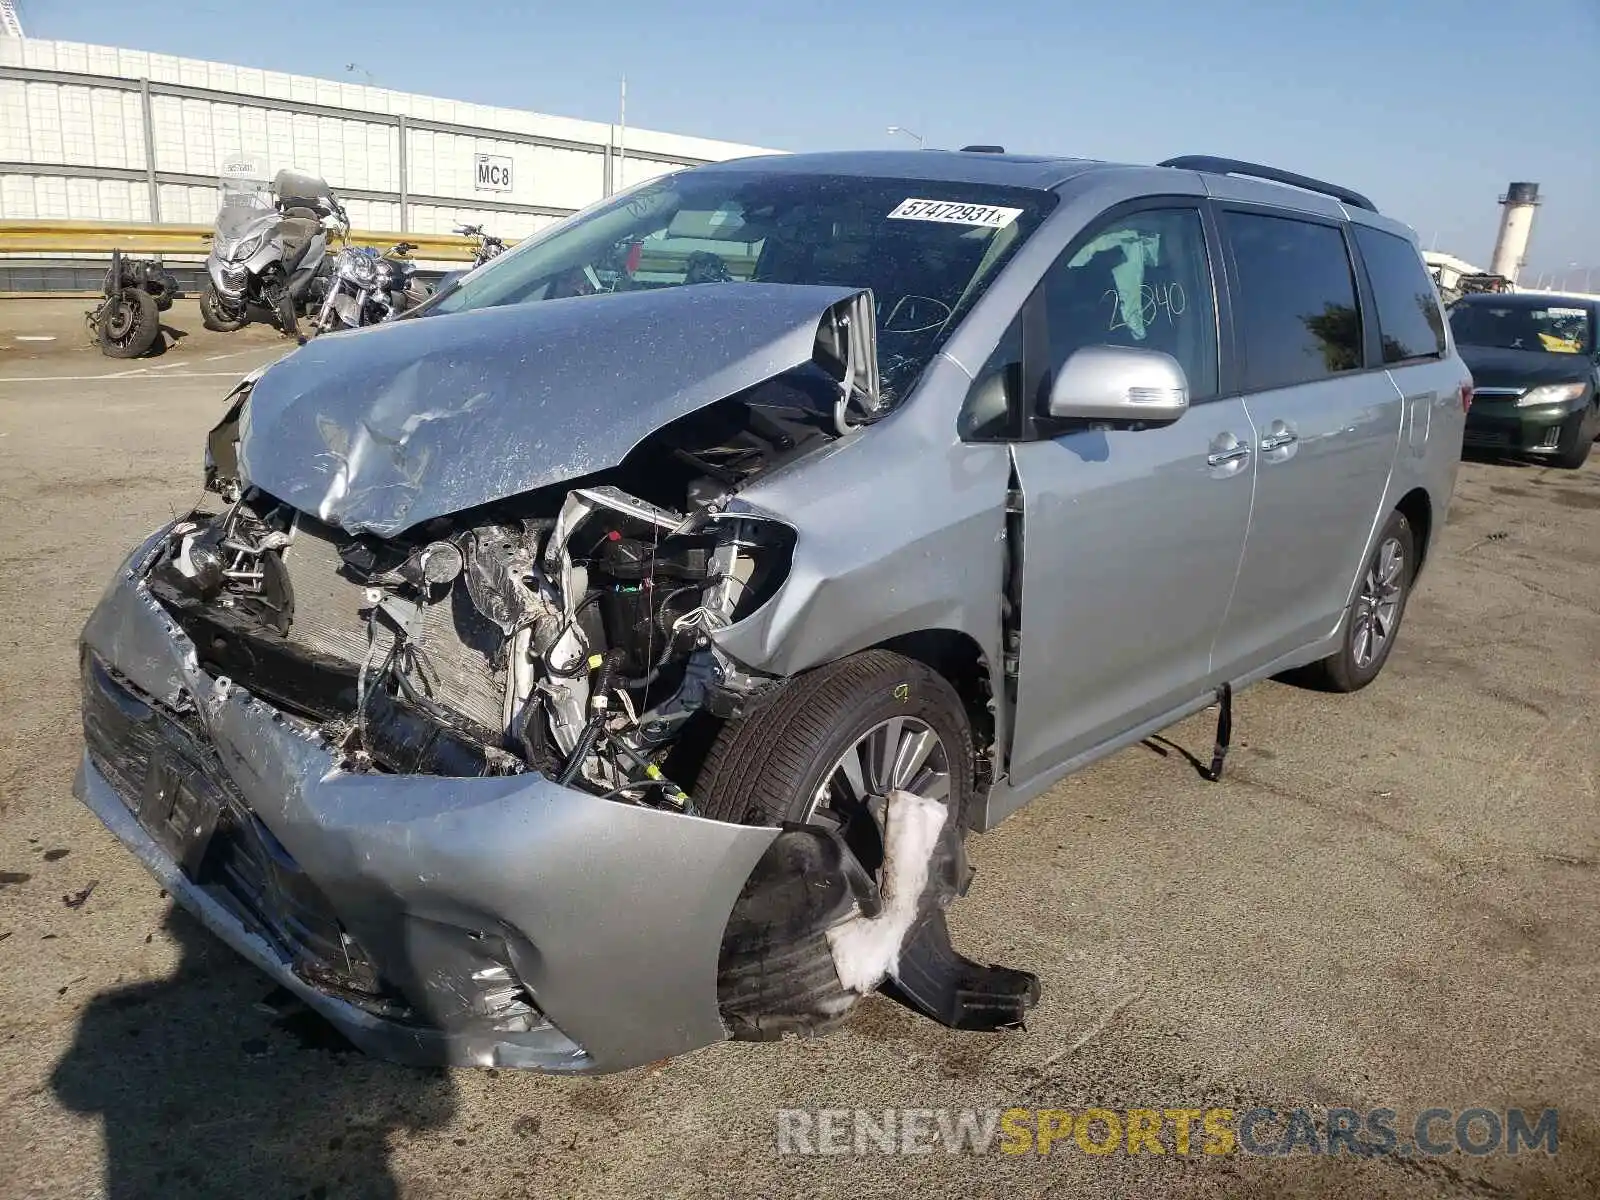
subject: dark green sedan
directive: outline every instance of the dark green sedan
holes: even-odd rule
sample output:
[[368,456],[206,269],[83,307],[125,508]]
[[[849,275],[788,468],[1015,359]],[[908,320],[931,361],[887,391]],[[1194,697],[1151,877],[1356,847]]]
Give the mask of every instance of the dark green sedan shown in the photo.
[[1466,295],[1450,309],[1450,324],[1459,352],[1474,377],[1473,403],[1466,419],[1465,447],[1538,457],[1572,470],[1584,464],[1600,431],[1600,328],[1600,301],[1585,297],[1528,293]]

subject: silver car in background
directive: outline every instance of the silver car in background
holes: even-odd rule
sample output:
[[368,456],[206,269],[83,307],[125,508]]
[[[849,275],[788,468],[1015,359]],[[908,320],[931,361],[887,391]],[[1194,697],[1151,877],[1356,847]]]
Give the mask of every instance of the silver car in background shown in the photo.
[[601,203],[464,277],[398,321],[314,342],[238,386],[206,449],[208,502],[135,548],[85,628],[82,657],[86,746],[78,792],[183,905],[362,1046],[405,1060],[606,1072],[729,1038],[825,1030],[878,987],[951,1027],[1014,1028],[1039,995],[1027,970],[981,965],[952,948],[944,912],[969,886],[965,834],[989,829],[1070,772],[1266,677],[1294,669],[1337,691],[1363,688],[1391,654],[1410,589],[1446,517],[1471,390],[1410,231],[1354,192],[1261,166],[1198,157],[1147,168],[986,152],[922,152],[766,157],[682,171]]

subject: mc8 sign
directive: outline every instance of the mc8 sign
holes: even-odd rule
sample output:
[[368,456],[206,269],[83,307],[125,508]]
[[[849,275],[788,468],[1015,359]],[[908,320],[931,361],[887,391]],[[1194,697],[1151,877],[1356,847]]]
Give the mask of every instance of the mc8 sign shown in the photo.
[[512,161],[509,157],[479,154],[475,156],[475,190],[510,192],[513,186]]

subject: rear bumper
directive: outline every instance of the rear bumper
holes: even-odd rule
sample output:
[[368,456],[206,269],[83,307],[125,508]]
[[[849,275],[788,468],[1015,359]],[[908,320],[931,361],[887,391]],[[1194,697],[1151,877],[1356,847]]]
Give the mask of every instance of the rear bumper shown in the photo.
[[1556,454],[1570,446],[1587,412],[1588,400],[1520,409],[1512,403],[1504,401],[1475,401],[1467,416],[1463,445],[1470,449],[1498,450],[1505,453],[1540,455]]
[[76,792],[181,903],[237,950],[371,1053],[415,1063],[515,1067],[572,1072],[617,1070],[679,1054],[727,1037],[718,1006],[717,961],[731,909],[778,830],[739,826],[606,801],[533,774],[472,779],[347,773],[318,734],[197,666],[193,646],[140,582],[154,538],[125,563],[84,630],[85,755]]

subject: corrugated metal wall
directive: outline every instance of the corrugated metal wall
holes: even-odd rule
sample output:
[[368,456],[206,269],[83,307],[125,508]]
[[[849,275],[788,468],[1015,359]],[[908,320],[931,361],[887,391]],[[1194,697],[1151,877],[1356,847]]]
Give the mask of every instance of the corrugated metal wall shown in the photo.
[[[757,147],[629,128],[624,141],[617,126],[171,56],[73,43],[0,38],[0,218],[211,223],[217,206],[215,179],[225,158],[250,154],[271,172],[288,167],[324,177],[341,195],[356,227],[441,233],[466,220],[506,237],[521,238],[619,188],[689,164],[771,152]],[[480,188],[474,165],[479,154],[511,162],[510,190]]]

